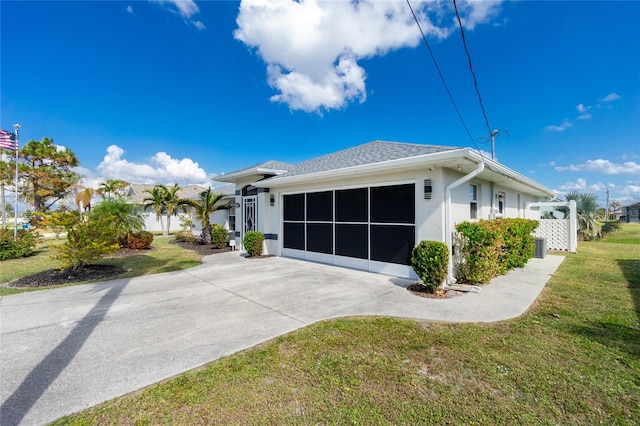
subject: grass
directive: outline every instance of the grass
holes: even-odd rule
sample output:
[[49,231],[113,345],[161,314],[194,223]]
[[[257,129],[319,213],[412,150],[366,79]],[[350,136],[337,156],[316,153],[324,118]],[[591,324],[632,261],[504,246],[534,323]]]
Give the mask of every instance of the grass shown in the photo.
[[[147,275],[184,269],[201,264],[201,257],[194,252],[169,243],[169,238],[157,237],[152,244],[153,250],[143,254],[120,257],[106,258],[97,263],[115,265],[131,271],[116,277],[118,278],[127,278],[136,276]],[[59,267],[58,263],[49,258],[53,254],[56,244],[61,244],[64,240],[50,239],[38,245],[33,256],[19,259],[4,260],[0,265],[0,283],[5,283],[17,278]],[[44,288],[33,289],[0,287],[0,296],[29,291],[40,290]],[[74,283],[74,285],[83,283]]]
[[522,318],[493,324],[449,324],[387,318],[345,318],[318,323],[150,387],[62,419],[54,424],[88,425],[99,424],[443,424],[637,424],[640,411],[640,246],[619,241],[640,232],[640,225],[628,224],[615,236],[599,242],[581,242],[577,255],[568,255],[539,298],[538,302]]

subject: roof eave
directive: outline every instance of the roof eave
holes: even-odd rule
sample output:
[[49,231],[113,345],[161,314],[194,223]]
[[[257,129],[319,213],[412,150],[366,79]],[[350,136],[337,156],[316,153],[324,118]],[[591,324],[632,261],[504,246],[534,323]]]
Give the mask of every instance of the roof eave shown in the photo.
[[267,179],[251,183],[257,187],[266,187],[270,188],[313,181],[330,178],[333,179],[348,175],[349,176],[365,174],[369,174],[384,170],[388,170],[392,168],[397,170],[414,168],[421,164],[431,163],[465,157],[471,150],[468,148],[460,148],[442,152],[432,153],[416,156],[354,166],[328,170],[312,173],[282,177],[275,179]]
[[248,178],[254,176],[275,175],[279,175],[287,172],[287,170],[274,169],[259,167],[255,167],[253,168],[244,170],[223,175],[216,176],[215,180],[221,182],[225,182],[234,183],[239,180]]

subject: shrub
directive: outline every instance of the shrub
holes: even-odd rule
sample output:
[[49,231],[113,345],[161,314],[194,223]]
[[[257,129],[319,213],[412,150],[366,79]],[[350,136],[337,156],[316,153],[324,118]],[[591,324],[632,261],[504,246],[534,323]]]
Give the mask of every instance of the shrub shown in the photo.
[[196,239],[191,230],[187,230],[185,231],[180,231],[175,234],[175,238],[178,242],[179,241],[190,243],[195,243]]
[[114,229],[116,235],[115,240],[122,246],[126,246],[129,233],[141,231],[144,227],[144,218],[141,210],[139,206],[128,203],[125,198],[120,197],[118,198],[111,198],[102,200],[99,204],[95,206],[89,215],[89,220],[103,219],[107,219],[108,226]]
[[532,233],[538,225],[537,221],[522,219],[498,219],[496,220],[483,220],[476,222],[464,222],[455,227],[461,235],[462,244],[461,251],[462,262],[458,265],[458,278],[460,282],[477,283],[485,283],[511,269],[524,266],[534,253],[535,247],[535,240]]
[[212,228],[212,240],[214,245],[218,248],[222,248],[226,247],[228,240],[228,231],[222,226],[218,224],[214,224]]
[[116,252],[121,247],[117,242],[117,232],[114,228],[110,226],[109,218],[92,219],[87,222],[83,221],[78,211],[64,213],[60,220],[65,222],[65,228],[67,232],[67,242],[56,247],[56,253],[51,257],[61,263],[63,269],[78,269],[108,254]]
[[31,232],[27,230],[19,229],[17,231],[17,238],[14,242],[14,230],[5,228],[0,230],[0,260],[12,259],[24,257],[31,255],[34,249],[38,238]]
[[144,231],[139,232],[131,232],[127,234],[127,238],[126,242],[125,247],[131,249],[149,249],[154,238],[150,232]]
[[262,247],[264,239],[264,233],[257,231],[249,231],[244,235],[243,242],[244,247],[247,252],[250,256],[258,256],[262,255]]
[[411,258],[411,263],[414,270],[423,283],[433,294],[446,278],[448,266],[448,250],[445,243],[436,241],[427,241],[423,240],[413,248]]

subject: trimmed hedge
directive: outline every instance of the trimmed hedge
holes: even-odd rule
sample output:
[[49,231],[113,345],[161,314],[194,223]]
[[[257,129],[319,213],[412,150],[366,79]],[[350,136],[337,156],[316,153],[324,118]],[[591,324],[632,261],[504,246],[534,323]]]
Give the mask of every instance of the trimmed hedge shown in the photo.
[[411,258],[411,263],[414,270],[423,283],[433,294],[446,278],[448,266],[448,251],[447,246],[444,242],[423,240],[413,248]]
[[194,244],[197,238],[195,236],[190,229],[185,231],[180,231],[175,234],[175,240]]
[[215,223],[212,227],[212,240],[214,245],[219,249],[224,248],[227,246],[229,232],[223,226]]
[[145,231],[140,231],[138,232],[128,232],[126,240],[125,247],[131,249],[146,249],[150,248],[154,238],[153,234],[149,232]]
[[13,229],[4,228],[0,230],[0,260],[13,259],[29,256],[32,254],[38,238],[30,231],[22,229],[17,230],[17,238],[14,242],[14,233]]
[[262,256],[262,249],[264,238],[264,233],[257,231],[249,231],[244,235],[243,242],[244,247],[247,252],[250,256]]
[[525,266],[528,260],[532,258],[535,250],[535,239],[532,234],[538,225],[538,221],[525,219],[498,219],[494,220],[481,220],[477,222],[464,222],[455,227],[462,237],[461,256],[462,260],[458,266],[458,281],[470,283],[486,283],[495,277],[503,274],[512,269]]

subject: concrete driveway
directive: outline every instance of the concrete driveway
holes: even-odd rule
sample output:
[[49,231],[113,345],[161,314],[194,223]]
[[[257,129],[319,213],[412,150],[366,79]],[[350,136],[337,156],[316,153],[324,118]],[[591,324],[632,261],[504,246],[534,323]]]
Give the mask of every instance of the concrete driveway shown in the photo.
[[320,320],[342,316],[379,315],[454,322],[491,322],[517,317],[529,307],[564,257],[548,256],[544,259],[532,259],[526,267],[499,278],[480,292],[443,300],[426,299],[412,295],[406,289],[410,281],[353,270],[283,258],[246,259],[233,252],[204,257],[203,265],[184,271],[7,296],[0,299],[0,424],[4,426],[19,424],[41,424],[130,392]]

